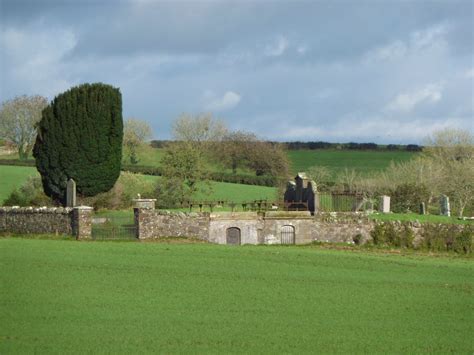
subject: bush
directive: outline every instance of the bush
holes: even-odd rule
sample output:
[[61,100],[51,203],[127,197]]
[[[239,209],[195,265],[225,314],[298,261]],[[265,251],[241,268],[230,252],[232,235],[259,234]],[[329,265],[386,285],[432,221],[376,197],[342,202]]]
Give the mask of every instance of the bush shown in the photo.
[[37,176],[33,177],[33,176],[28,178],[26,182],[18,189],[15,189],[3,203],[6,206],[20,206],[24,207],[29,206],[50,206],[54,204],[51,199],[45,195],[43,191],[41,179]]
[[422,234],[423,242],[422,247],[430,251],[454,251],[454,252],[467,254],[472,251],[473,239],[473,227],[469,225],[464,226],[460,231],[456,226],[439,224],[437,225],[432,224],[424,226]]
[[453,248],[455,252],[469,254],[467,253],[471,253],[473,244],[474,229],[472,225],[466,225],[463,230],[455,236],[454,241],[454,246]]
[[91,206],[96,210],[103,209],[123,209],[130,208],[133,204],[133,200],[139,194],[143,197],[151,197],[153,193],[153,182],[144,179],[138,175],[128,172],[122,172],[119,178],[112,189],[107,192],[101,193],[93,197],[79,197],[80,204]]
[[403,213],[414,212],[419,210],[420,203],[428,201],[430,195],[429,190],[425,185],[421,185],[405,183],[405,184],[398,185],[391,195],[392,211],[396,213]]

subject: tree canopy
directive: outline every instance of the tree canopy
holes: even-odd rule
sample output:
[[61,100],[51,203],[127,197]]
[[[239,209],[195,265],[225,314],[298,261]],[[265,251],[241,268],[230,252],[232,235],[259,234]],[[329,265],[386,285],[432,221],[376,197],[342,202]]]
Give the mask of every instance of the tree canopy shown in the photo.
[[84,84],[73,88],[57,96],[48,107],[43,110],[42,118],[38,125],[38,134],[33,152],[36,159],[36,166],[41,175],[44,190],[47,195],[58,200],[64,200],[67,180],[71,178],[75,180],[78,193],[84,196],[91,196],[110,190],[119,176],[121,164],[123,131],[122,112],[122,101],[119,89],[100,83],[95,84]]

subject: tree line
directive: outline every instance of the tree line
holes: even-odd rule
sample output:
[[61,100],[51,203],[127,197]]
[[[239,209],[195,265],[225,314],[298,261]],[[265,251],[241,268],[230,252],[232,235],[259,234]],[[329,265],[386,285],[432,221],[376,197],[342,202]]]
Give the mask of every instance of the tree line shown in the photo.
[[[273,141],[272,144],[279,145],[277,144],[284,145],[289,150],[318,150],[325,149],[348,150],[366,150],[389,151],[402,151],[419,152],[423,150],[423,146],[415,144],[409,144],[405,145],[399,144],[392,144],[384,145],[373,143],[357,143],[353,142],[345,143],[333,143],[321,141],[311,141],[307,142],[297,141],[279,142]],[[150,145],[154,148],[163,148],[171,141],[167,140],[151,140]]]

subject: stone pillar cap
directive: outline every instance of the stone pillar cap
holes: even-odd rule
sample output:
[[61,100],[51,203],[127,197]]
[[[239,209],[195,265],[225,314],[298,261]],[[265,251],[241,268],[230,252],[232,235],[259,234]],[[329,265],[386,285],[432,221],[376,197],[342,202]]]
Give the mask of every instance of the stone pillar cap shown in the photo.
[[87,206],[76,206],[72,208],[75,208],[73,209],[88,210],[93,210],[93,207]]

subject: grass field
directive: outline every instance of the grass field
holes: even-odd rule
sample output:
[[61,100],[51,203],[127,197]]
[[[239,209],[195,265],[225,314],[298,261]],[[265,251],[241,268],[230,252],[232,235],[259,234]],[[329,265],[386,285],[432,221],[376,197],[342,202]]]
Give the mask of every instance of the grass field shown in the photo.
[[19,188],[27,179],[30,176],[37,174],[36,168],[30,167],[8,166],[4,165],[0,165],[0,205],[9,195],[15,188]]
[[[276,188],[250,185],[235,184],[220,182],[211,182],[212,189],[212,193],[208,196],[201,193],[197,194],[195,200],[220,200],[233,201],[237,203],[259,199],[267,199],[272,201],[276,200]],[[26,181],[28,177],[37,174],[36,168],[30,167],[4,166],[0,166],[0,205],[8,196],[15,187],[20,187]],[[150,181],[156,181],[160,177],[150,176],[143,176],[143,179]]]
[[[288,154],[291,165],[292,173],[303,171],[307,171],[309,167],[317,165],[326,167],[333,173],[333,177],[344,170],[345,168],[354,169],[360,173],[368,175],[374,172],[380,171],[388,167],[391,161],[398,162],[406,161],[411,159],[419,153],[415,153],[406,151],[366,151],[326,149],[324,150],[289,150]],[[163,155],[163,149],[154,149],[146,146],[139,154],[139,165],[158,166]],[[222,170],[222,168],[210,166],[211,170]],[[125,159],[124,162],[128,163]],[[244,171],[239,172],[244,173]]]
[[308,168],[315,165],[327,167],[332,173],[334,177],[345,169],[354,169],[358,172],[365,175],[380,171],[388,167],[391,161],[398,162],[408,161],[414,157],[417,153],[402,151],[367,151],[345,150],[292,150],[288,152],[292,167],[293,172],[307,171]]
[[336,353],[383,353],[470,353],[474,351],[472,313],[474,305],[474,265],[471,259],[442,257],[410,256],[327,250],[310,247],[252,246],[234,247],[203,244],[169,244],[126,242],[83,242],[2,238],[0,242],[1,285],[0,302],[0,353],[139,353],[150,352],[173,353]]

